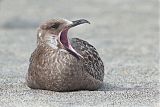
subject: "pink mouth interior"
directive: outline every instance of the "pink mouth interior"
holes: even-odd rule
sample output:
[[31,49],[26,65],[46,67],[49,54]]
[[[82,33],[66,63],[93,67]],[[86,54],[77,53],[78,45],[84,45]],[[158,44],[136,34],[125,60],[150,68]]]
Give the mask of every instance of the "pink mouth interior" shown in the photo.
[[78,59],[81,57],[82,58],[83,58],[80,54],[75,51],[71,45],[70,41],[69,41],[67,36],[68,30],[67,28],[66,30],[62,31],[60,36],[60,40],[63,45],[66,49],[68,51],[74,56]]
[[69,44],[70,44],[67,36],[68,30],[69,29],[62,31],[61,35],[60,36],[60,40],[61,42],[64,46],[65,47],[69,48]]

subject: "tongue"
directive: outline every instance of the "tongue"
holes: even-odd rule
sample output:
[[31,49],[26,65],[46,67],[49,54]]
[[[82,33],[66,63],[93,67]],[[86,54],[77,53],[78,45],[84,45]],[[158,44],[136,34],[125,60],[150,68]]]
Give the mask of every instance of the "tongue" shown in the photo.
[[72,48],[71,44],[68,39],[67,34],[68,33],[68,29],[64,31],[63,30],[60,36],[60,40],[61,42],[68,52],[69,52],[78,59],[83,58],[83,56],[82,56],[77,52],[76,52],[74,48],[73,50],[73,46]]

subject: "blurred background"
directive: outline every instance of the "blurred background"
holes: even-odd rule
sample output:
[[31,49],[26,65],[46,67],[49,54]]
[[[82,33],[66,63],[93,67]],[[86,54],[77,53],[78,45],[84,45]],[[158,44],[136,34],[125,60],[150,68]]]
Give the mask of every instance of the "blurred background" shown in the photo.
[[[72,29],[69,32],[70,37],[77,37],[83,39],[87,41],[96,47],[105,65],[105,70],[104,87],[102,87],[101,91],[111,91],[140,88],[145,89],[156,89],[159,85],[158,58],[159,60],[158,45],[158,35],[159,31],[158,20],[159,20],[158,13],[158,0],[13,0],[0,0],[0,90],[4,93],[1,93],[0,99],[2,100],[6,96],[14,91],[19,91],[23,93],[24,90],[31,90],[26,87],[25,82],[25,75],[27,71],[28,67],[28,61],[31,54],[34,50],[36,46],[36,38],[37,28],[39,24],[49,19],[56,18],[64,18],[70,20],[75,20],[83,18],[88,20],[92,23],[89,25],[85,24]],[[137,97],[143,101],[138,103],[145,103],[149,104],[157,100],[157,91],[151,92],[146,91],[151,94],[144,93],[149,97]],[[93,104],[100,102],[103,106],[111,103],[105,98],[109,98],[108,94],[100,98],[96,103],[93,99],[89,104]],[[0,104],[4,104],[9,101],[6,97]],[[80,104],[84,103],[88,104],[87,100],[79,100]],[[126,104],[130,104],[130,101],[123,101],[123,100],[119,102]],[[22,96],[18,95],[19,100],[22,104]],[[12,91],[7,94],[2,91]],[[13,97],[12,101],[16,104],[17,98],[15,101]],[[97,100],[96,96],[92,98]],[[61,99],[61,103],[65,100]],[[116,99],[115,102],[120,100]],[[117,97],[117,98],[121,98],[121,96]],[[108,100],[113,102],[111,99]],[[70,101],[68,99],[68,104]],[[81,96],[78,97],[81,99]]]

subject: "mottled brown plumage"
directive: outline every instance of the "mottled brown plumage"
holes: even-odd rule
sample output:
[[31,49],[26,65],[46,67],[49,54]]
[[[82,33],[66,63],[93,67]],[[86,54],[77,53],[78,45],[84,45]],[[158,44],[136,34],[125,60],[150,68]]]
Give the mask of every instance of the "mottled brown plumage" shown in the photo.
[[64,91],[85,90],[93,90],[97,89],[101,86],[103,82],[104,72],[104,65],[95,48],[87,42],[83,40],[76,38],[74,38],[69,41],[67,37],[67,33],[70,28],[77,25],[84,23],[89,23],[89,22],[83,19],[77,21],[73,21],[73,22],[67,20],[61,19],[54,19],[49,21],[48,21],[40,26],[37,37],[37,47],[33,53],[32,54],[30,59],[30,63],[26,79],[27,80],[27,84],[30,88],[37,89],[43,89],[57,91]]

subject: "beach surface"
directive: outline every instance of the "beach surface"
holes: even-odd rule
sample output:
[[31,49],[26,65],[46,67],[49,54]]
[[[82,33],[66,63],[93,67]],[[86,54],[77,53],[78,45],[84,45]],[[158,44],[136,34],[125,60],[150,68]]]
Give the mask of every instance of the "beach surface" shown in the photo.
[[[0,107],[159,107],[159,75],[159,39],[158,35],[159,31],[158,22],[159,19],[158,14],[158,0],[83,0],[19,0],[0,0]],[[27,87],[25,81],[25,77],[28,68],[30,55],[36,47],[36,42],[37,28],[40,23],[53,18],[64,18],[70,20],[85,19],[89,20],[91,24],[87,24],[73,28],[69,32],[69,37],[77,37],[85,40],[95,46],[101,57],[104,63],[105,67],[104,85],[98,91],[86,91],[64,92],[57,92],[42,90],[33,90]]]

